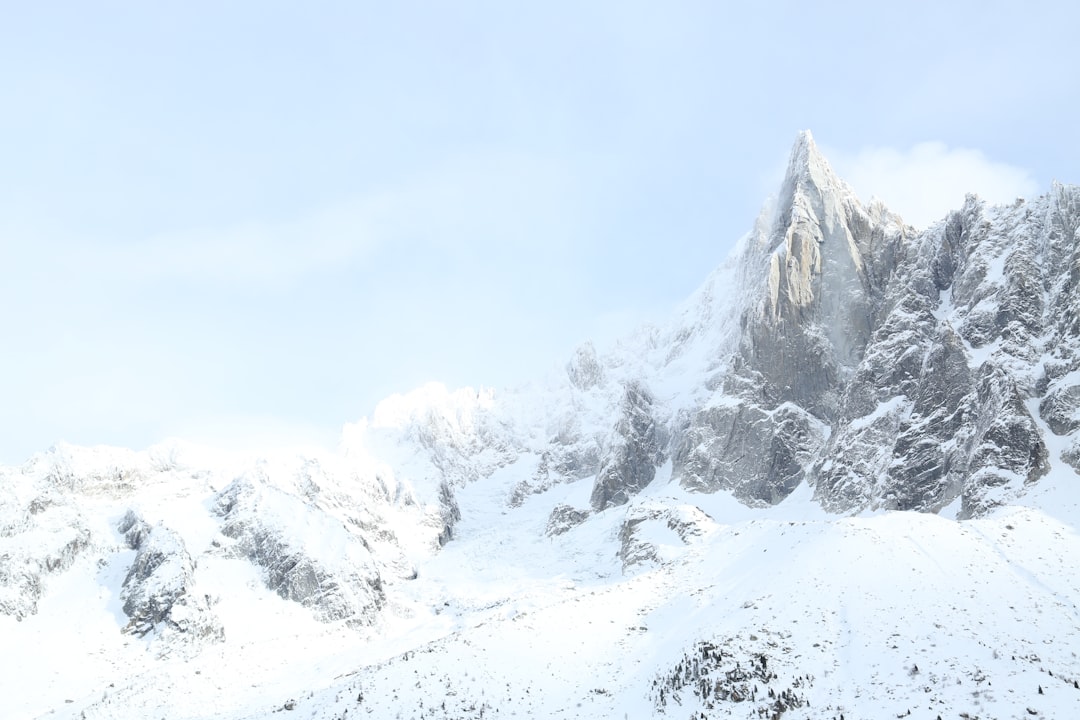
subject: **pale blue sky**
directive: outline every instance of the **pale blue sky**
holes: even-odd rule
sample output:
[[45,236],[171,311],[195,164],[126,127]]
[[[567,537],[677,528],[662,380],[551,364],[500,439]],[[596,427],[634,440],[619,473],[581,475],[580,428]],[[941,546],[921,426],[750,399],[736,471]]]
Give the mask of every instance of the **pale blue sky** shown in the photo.
[[5,3],[0,38],[0,338],[0,462],[15,463],[58,440],[143,447],[172,434],[234,443],[283,437],[334,442],[341,424],[368,414],[380,398],[430,380],[499,386],[543,374],[586,338],[609,339],[644,319],[660,319],[722,260],[772,190],[797,130],[808,128],[860,193],[879,193],[903,214],[931,217],[964,187],[990,196],[1045,191],[1052,178],[1080,183],[1080,57],[1075,36],[1080,16],[1072,3],[819,3],[732,6],[713,2]]

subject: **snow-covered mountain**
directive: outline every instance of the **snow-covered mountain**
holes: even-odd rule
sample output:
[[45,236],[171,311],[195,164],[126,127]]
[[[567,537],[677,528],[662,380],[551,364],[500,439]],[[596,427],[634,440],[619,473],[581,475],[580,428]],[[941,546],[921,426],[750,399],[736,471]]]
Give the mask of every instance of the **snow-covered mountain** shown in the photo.
[[6,717],[254,718],[294,712],[304,717],[943,717],[1073,717],[1080,701],[1080,187],[1056,185],[1044,197],[991,208],[974,197],[934,226],[918,232],[879,203],[862,204],[804,133],[798,137],[781,190],[734,252],[663,327],[645,327],[612,348],[579,347],[561,375],[505,391],[427,387],[383,401],[371,416],[345,428],[339,453],[289,452],[259,458],[225,455],[175,442],[142,451],[58,446],[0,473],[0,693]]

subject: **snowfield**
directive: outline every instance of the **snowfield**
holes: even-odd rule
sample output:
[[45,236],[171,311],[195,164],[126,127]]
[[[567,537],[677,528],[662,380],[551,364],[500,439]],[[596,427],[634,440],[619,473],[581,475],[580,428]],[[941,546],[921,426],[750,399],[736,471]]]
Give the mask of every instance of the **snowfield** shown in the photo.
[[[1080,496],[1071,469],[1055,474],[1029,501],[976,520],[956,521],[925,513],[887,512],[858,518],[825,515],[803,489],[773,509],[752,511],[723,494],[695,496],[659,479],[627,506],[608,509],[559,536],[544,535],[552,503],[581,504],[590,483],[568,484],[510,509],[505,501],[515,480],[513,466],[459,491],[463,513],[453,541],[418,564],[416,579],[399,582],[388,595],[389,611],[375,628],[317,622],[306,609],[269,591],[254,567],[237,559],[200,558],[195,576],[198,592],[210,595],[226,639],[190,652],[157,653],[163,638],[123,635],[122,584],[130,550],[118,552],[106,563],[86,556],[49,581],[37,614],[24,619],[0,618],[5,648],[0,671],[6,718],[144,718],[379,717],[739,717],[795,717],[958,717],[1073,717],[1080,705],[1080,540],[1075,529]],[[637,541],[656,548],[656,558],[623,568],[619,535],[624,519],[640,507],[699,508],[706,518],[688,543],[664,524],[647,529]],[[171,509],[190,542],[214,542],[196,508],[207,503],[193,492]]]

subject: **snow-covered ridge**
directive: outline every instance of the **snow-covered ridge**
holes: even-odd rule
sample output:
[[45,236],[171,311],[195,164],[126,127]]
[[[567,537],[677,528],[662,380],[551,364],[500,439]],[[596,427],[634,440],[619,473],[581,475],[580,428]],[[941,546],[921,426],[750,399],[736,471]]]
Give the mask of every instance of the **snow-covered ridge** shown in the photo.
[[[224,567],[243,565],[258,571],[266,589],[308,608],[315,617],[365,626],[378,623],[377,611],[385,604],[384,587],[415,575],[414,561],[433,552],[444,529],[438,503],[424,504],[397,496],[377,479],[336,456],[241,460],[171,443],[139,453],[108,448],[80,448],[61,445],[34,457],[22,468],[3,471],[4,498],[0,506],[0,610],[20,621],[34,615],[49,586],[74,565],[90,563],[102,568],[99,591],[117,599],[126,618],[119,629],[143,637],[157,653],[168,655],[192,638],[219,640],[229,632],[213,611],[220,590],[214,577]],[[120,583],[114,587],[105,579],[115,568]]]

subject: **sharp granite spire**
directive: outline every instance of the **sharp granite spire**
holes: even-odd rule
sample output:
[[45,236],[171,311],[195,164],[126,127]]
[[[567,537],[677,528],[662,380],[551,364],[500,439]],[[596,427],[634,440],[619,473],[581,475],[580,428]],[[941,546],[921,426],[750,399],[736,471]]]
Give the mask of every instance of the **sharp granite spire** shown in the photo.
[[880,301],[886,267],[874,272],[871,258],[884,247],[890,251],[903,239],[903,226],[894,215],[878,213],[872,216],[848,185],[837,177],[807,131],[798,135],[780,194],[780,202],[771,233],[765,293],[754,317],[748,318],[749,333],[744,351],[748,361],[777,386],[777,401],[793,400],[826,421],[834,415],[836,398],[829,398],[827,389],[836,377],[846,374],[859,362],[872,330],[873,316]]
[[[744,276],[758,278],[758,286],[747,289],[757,297],[744,306],[730,371],[720,381],[716,398],[692,413],[685,432],[674,434],[674,473],[686,487],[707,491],[728,489],[752,504],[772,504],[780,501],[805,480],[809,461],[821,451],[842,408],[844,388],[858,366],[871,339],[884,288],[896,267],[891,260],[906,235],[902,222],[882,208],[868,212],[849,185],[838,179],[807,130],[797,135],[771,224],[744,257]],[[725,438],[720,445],[709,438]]]
[[[811,197],[829,194],[849,195],[854,197],[854,191],[835,174],[827,160],[815,143],[811,131],[805,130],[798,133],[790,154],[787,169],[781,187],[777,207],[781,213],[789,213],[800,201],[800,197]],[[783,218],[784,223],[790,222],[790,216]]]

